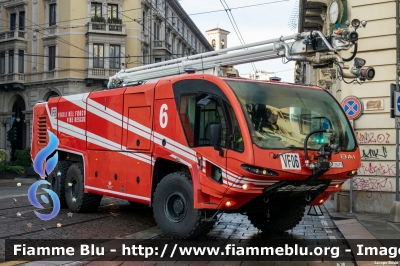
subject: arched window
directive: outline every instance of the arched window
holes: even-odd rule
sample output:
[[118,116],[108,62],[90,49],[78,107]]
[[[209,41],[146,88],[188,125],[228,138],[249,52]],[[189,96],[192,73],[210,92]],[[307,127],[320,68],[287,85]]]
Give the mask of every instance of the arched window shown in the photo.
[[57,92],[53,91],[51,91],[50,94],[49,93],[47,97],[46,98],[48,99],[44,99],[48,101],[49,99],[55,97],[59,97],[60,96]]
[[223,38],[221,41],[221,49],[224,49],[225,47],[225,42]]
[[216,45],[216,41],[214,38],[212,41],[212,45],[215,50]]

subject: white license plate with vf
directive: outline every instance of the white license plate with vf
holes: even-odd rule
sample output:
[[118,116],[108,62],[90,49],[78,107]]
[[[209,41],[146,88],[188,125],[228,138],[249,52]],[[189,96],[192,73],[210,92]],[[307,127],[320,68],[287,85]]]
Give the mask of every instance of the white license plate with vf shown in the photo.
[[296,153],[287,153],[285,154],[281,154],[280,157],[282,168],[282,169],[301,170],[301,167],[299,155]]

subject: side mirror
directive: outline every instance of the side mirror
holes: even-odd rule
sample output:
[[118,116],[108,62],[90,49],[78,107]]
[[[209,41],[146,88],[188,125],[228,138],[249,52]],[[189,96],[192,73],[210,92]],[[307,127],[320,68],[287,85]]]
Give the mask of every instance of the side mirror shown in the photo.
[[224,156],[224,152],[222,148],[220,147],[221,133],[221,128],[220,124],[216,124],[211,124],[210,127],[210,137],[211,143],[214,147],[215,150],[219,151],[219,155],[222,156]]

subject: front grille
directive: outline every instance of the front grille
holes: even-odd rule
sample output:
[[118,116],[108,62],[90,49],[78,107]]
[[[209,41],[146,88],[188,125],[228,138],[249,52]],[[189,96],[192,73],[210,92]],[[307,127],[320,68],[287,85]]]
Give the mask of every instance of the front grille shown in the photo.
[[38,144],[45,145],[46,145],[47,141],[47,120],[46,116],[41,116],[36,118],[39,118],[37,119],[38,137]]

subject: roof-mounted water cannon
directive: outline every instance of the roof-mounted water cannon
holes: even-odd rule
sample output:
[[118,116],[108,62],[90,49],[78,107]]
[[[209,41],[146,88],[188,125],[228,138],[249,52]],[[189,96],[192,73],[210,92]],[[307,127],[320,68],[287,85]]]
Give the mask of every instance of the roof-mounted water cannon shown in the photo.
[[350,74],[342,73],[342,77],[349,78],[355,78],[361,80],[359,81],[371,80],[373,79],[375,75],[375,71],[373,67],[363,68],[362,67],[366,64],[366,60],[356,57],[354,60],[354,64],[350,71]]

